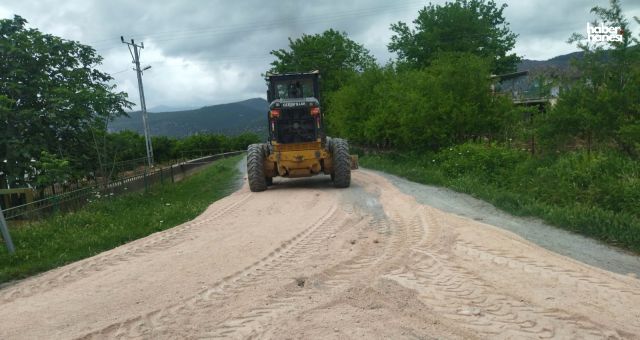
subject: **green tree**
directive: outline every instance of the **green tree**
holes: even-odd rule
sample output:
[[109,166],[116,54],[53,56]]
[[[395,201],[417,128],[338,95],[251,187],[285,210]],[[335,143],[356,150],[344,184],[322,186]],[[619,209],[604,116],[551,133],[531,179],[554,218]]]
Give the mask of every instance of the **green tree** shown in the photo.
[[495,139],[503,137],[518,120],[516,112],[507,98],[495,98],[490,95],[489,61],[468,53],[444,53],[435,58],[429,67],[418,69],[395,68],[391,65],[383,69],[370,69],[357,76],[350,83],[331,95],[332,114],[330,122],[338,134],[358,143],[381,147],[421,150],[427,148],[435,149],[480,137]]
[[[0,133],[0,188],[4,187],[9,182],[9,178],[14,179],[17,168],[15,161],[9,162],[6,156],[8,152],[8,145],[13,139],[7,133]],[[13,105],[11,100],[4,95],[0,94],[0,131],[7,131],[9,122],[7,118],[11,114],[10,107]],[[1,156],[5,154],[5,158]]]
[[391,25],[391,29],[394,33],[388,46],[389,50],[397,53],[400,61],[408,64],[412,67],[426,67],[442,52],[461,52],[470,53],[491,60],[491,71],[496,74],[515,71],[520,58],[513,53],[508,53],[514,48],[517,35],[510,31],[509,26],[503,15],[506,4],[499,6],[492,0],[457,0],[440,5],[430,4],[419,11],[418,17],[413,21],[415,29],[410,28],[405,22],[399,22]]
[[248,145],[262,142],[259,136],[253,133],[242,133],[242,134],[235,136],[230,139],[230,144],[227,151],[231,151],[246,150]]
[[541,122],[539,130],[546,144],[554,148],[562,148],[574,145],[585,145],[589,151],[598,146],[615,144],[621,150],[630,155],[640,156],[640,106],[638,96],[640,89],[640,48],[637,44],[638,40],[633,36],[618,0],[611,0],[609,8],[595,7],[590,10],[600,19],[592,24],[597,25],[601,23],[607,26],[619,27],[622,35],[621,41],[613,41],[606,43],[591,43],[584,35],[575,33],[569,38],[570,43],[576,43],[583,52],[584,58],[573,62],[581,76],[568,89],[561,94],[558,104]]
[[330,29],[320,34],[309,35],[305,34],[295,40],[289,38],[289,50],[283,49],[274,50],[270,52],[276,59],[271,63],[272,67],[269,71],[273,73],[296,72],[306,72],[314,70],[319,70],[321,74],[321,90],[323,94],[334,91],[341,87],[353,73],[362,71],[375,65],[375,60],[367,49],[350,39],[345,32]]
[[157,162],[166,162],[177,158],[175,152],[177,142],[175,139],[165,136],[153,136],[152,141],[154,156],[154,160]]
[[207,134],[195,134],[177,141],[175,155],[182,158],[191,158],[224,152],[229,144],[229,138],[223,135]]
[[398,124],[397,117],[392,113],[385,112],[386,102],[392,100],[395,94],[389,87],[393,79],[397,77],[394,65],[390,64],[384,67],[372,67],[359,74],[337,91],[329,95],[329,104],[332,109],[329,124],[332,131],[337,135],[349,138],[351,142],[363,145],[382,146],[388,146],[388,142],[396,140]]
[[93,132],[106,130],[106,121],[116,116],[125,114],[124,109],[132,107],[125,93],[114,93],[114,86],[109,84],[112,79],[109,75],[96,69],[102,59],[91,47],[67,40],[26,27],[27,21],[18,15],[11,19],[0,20],[0,94],[4,107],[0,112],[0,161],[0,171],[6,174],[11,185],[22,185],[26,178],[28,182],[35,182],[33,168],[30,164],[32,159],[39,160],[43,150],[61,159],[68,159],[72,169],[89,171],[96,168],[96,149],[91,142]]
[[[119,162],[142,158],[146,158],[146,152],[144,136],[132,131],[127,130],[114,133],[110,133],[106,134],[107,143],[106,141],[107,148],[103,154],[110,156],[107,162]],[[155,144],[154,146],[154,152],[155,150]]]
[[56,183],[62,183],[70,178],[71,168],[68,160],[58,158],[55,154],[51,154],[45,151],[42,151],[40,160],[36,162],[35,166],[37,170],[37,184],[40,186],[47,186]]
[[398,89],[411,95],[410,100],[411,106],[403,109],[403,100],[399,101],[387,111],[398,112],[406,110],[400,121],[404,131],[402,138],[402,145],[419,145],[433,148],[464,142],[470,139],[481,137],[493,139],[500,137],[515,120],[514,112],[509,101],[504,98],[493,98],[490,93],[490,61],[469,53],[444,53],[435,58],[431,66],[421,71],[408,73],[408,81],[404,81],[402,75],[399,80]]

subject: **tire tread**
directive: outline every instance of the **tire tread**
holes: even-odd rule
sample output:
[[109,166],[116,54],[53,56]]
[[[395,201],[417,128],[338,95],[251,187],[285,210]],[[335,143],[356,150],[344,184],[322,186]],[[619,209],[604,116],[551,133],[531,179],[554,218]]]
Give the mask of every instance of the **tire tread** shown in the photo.
[[248,146],[247,157],[247,174],[250,190],[253,192],[259,192],[267,190],[267,184],[265,174],[264,175],[265,148],[263,144],[252,144]]
[[332,138],[331,142],[333,162],[334,172],[334,186],[338,188],[345,188],[350,186],[351,170],[351,158],[349,154],[349,148],[346,140],[338,138]]

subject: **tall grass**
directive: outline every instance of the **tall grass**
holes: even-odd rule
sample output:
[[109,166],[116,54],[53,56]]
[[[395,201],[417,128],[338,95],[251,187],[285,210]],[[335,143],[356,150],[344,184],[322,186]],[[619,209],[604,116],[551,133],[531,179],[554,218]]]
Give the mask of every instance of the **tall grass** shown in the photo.
[[543,159],[530,157],[528,153],[497,145],[468,144],[452,147],[435,153],[370,154],[361,157],[360,161],[363,166],[395,174],[416,182],[448,187],[487,201],[504,210],[516,215],[540,217],[548,223],[640,253],[640,162],[611,152],[591,153],[576,152]]
[[41,221],[10,229],[16,247],[16,255],[10,256],[4,248],[0,250],[0,282],[21,278],[91,256],[158,231],[164,230],[194,218],[213,202],[228,194],[238,175],[235,165],[242,155],[220,160],[198,173],[174,184],[157,185],[151,188],[147,193],[139,192],[111,198],[100,198],[76,212],[56,215]]

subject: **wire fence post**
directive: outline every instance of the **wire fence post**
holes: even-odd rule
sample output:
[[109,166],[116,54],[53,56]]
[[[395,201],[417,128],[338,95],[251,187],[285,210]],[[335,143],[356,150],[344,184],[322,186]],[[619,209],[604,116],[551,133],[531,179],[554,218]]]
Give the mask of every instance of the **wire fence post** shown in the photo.
[[15,250],[13,242],[11,238],[5,218],[1,206],[0,209],[0,230],[2,234],[2,236],[5,242],[8,253],[12,255],[15,254]]
[[160,168],[160,181],[163,186],[164,182],[164,178],[163,171],[164,170],[161,166]]
[[146,193],[148,190],[148,183],[147,174],[147,170],[146,166],[144,171],[143,178],[143,179],[145,191]]
[[175,183],[173,168],[175,166],[171,165],[170,167],[170,171],[171,179],[172,183]]
[[58,195],[56,195],[52,197],[53,205],[53,212],[56,213],[60,212],[60,199]]

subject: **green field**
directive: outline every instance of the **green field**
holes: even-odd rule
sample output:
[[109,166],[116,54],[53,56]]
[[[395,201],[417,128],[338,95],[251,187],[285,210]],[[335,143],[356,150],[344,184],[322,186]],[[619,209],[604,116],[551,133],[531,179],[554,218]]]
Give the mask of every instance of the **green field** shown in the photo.
[[360,162],[363,166],[401,176],[415,182],[447,187],[489,202],[499,208],[515,215],[538,217],[553,225],[640,253],[640,163],[612,152],[575,152],[558,157],[542,158],[531,157],[528,153],[503,146],[466,143],[436,152],[392,153],[369,154],[361,157]]
[[153,186],[147,193],[139,192],[111,198],[98,199],[76,212],[60,214],[44,220],[10,229],[17,253],[11,257],[3,246],[0,251],[0,282],[22,278],[76,261],[94,255],[155,232],[167,229],[194,218],[213,202],[225,196],[233,189],[239,175],[236,166],[242,155],[217,161],[200,172],[177,183]]

